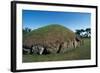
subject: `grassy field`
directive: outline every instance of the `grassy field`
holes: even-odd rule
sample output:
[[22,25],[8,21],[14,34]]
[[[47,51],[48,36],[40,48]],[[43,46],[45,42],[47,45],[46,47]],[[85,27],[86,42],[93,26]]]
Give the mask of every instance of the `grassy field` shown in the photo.
[[30,62],[38,62],[51,61],[56,61],[69,60],[80,60],[91,59],[91,47],[90,42],[91,44],[90,39],[84,39],[84,45],[81,45],[81,46],[77,48],[73,48],[73,49],[65,53],[54,54],[40,55],[23,55],[23,62],[27,62],[25,63]]

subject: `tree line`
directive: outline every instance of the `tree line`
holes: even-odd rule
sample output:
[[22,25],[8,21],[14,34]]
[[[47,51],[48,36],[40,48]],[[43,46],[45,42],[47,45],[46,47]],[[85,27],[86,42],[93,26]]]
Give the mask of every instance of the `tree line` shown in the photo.
[[91,29],[89,28],[85,28],[87,29],[77,29],[75,33],[77,33],[75,34],[83,38],[90,38],[91,36]]
[[23,35],[28,33],[32,31],[30,28],[26,27],[27,28],[23,28],[23,29],[22,32],[23,30]]

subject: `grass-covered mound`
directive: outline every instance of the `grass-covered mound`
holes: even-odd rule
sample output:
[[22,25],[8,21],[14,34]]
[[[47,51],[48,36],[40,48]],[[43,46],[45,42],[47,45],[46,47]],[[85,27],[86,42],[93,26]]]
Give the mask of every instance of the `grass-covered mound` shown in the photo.
[[53,53],[59,52],[63,49],[64,52],[64,48],[73,48],[76,44],[75,37],[76,37],[74,32],[67,28],[61,25],[56,24],[52,24],[47,26],[46,26],[38,28],[38,29],[33,30],[25,35],[23,35],[23,45],[31,48],[33,45],[43,45],[41,46],[46,47],[46,51],[47,50],[50,52],[55,52]]
[[51,24],[53,25],[50,25],[42,27],[39,28],[34,30],[23,36],[23,43],[28,46],[30,46],[35,43],[43,43],[50,42],[61,41],[59,42],[72,40],[76,37],[75,36],[74,32],[67,28],[63,26],[55,24]]

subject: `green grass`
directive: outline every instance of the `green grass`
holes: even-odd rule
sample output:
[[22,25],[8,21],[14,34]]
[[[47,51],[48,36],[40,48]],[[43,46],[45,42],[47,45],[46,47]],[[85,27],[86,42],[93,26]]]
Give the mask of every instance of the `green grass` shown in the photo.
[[91,59],[91,50],[90,39],[86,39],[85,37],[84,41],[84,45],[79,46],[81,47],[74,48],[71,50],[65,53],[54,54],[40,55],[23,55],[23,62],[37,62],[50,61],[56,61],[69,60],[80,60]]
[[[24,37],[26,38],[26,37],[29,37],[29,36],[36,36],[37,37],[37,34],[38,36],[42,37],[48,34],[48,33],[52,33],[53,34],[54,33],[54,34],[56,33],[56,34],[61,32],[62,33],[63,32],[64,33],[70,34],[71,33],[71,34],[74,34],[74,32],[67,28],[61,25],[58,24],[51,24],[46,26],[48,26],[40,27],[40,28],[31,31],[31,32],[25,35]],[[69,35],[66,35],[69,36]],[[56,32],[54,33],[54,32]]]

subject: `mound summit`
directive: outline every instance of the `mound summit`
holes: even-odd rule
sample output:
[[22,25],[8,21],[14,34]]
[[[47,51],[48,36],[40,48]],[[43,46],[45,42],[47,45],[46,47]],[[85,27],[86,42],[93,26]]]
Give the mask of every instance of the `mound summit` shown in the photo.
[[31,53],[35,51],[35,52],[37,51],[38,53],[41,49],[42,47],[42,54],[45,50],[47,54],[48,53],[55,53],[64,52],[68,50],[70,48],[77,47],[80,42],[80,39],[77,38],[74,32],[67,28],[61,25],[56,24],[53,24],[46,26],[38,28],[38,29],[33,30],[25,35],[23,37],[23,47],[25,48],[29,48],[31,49]]

